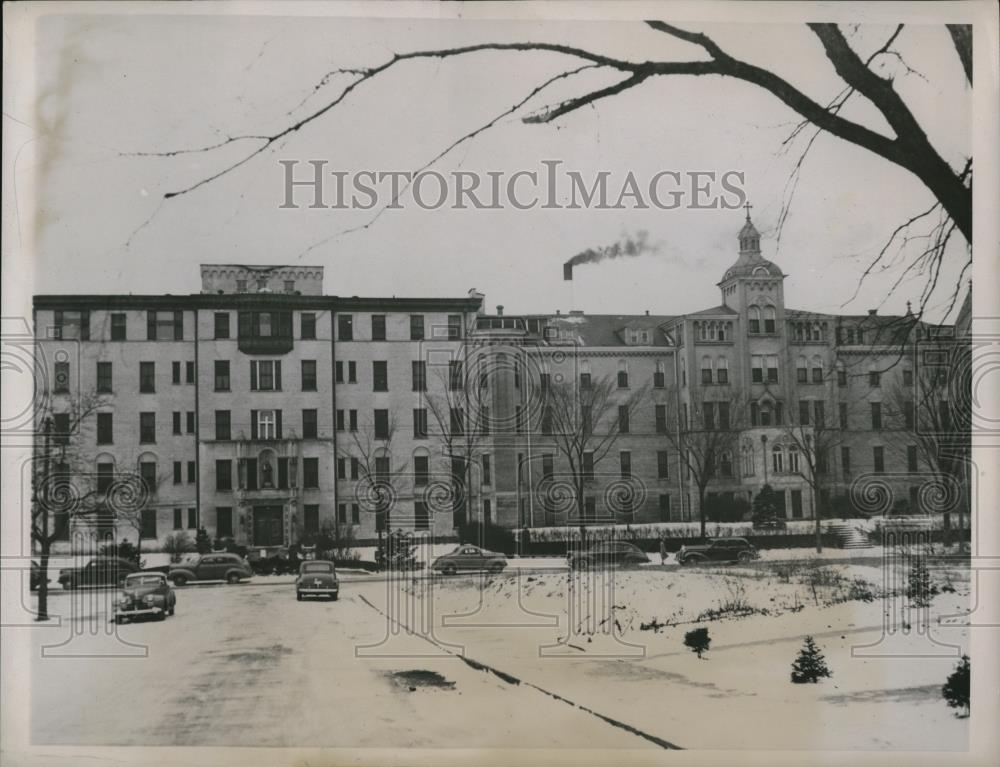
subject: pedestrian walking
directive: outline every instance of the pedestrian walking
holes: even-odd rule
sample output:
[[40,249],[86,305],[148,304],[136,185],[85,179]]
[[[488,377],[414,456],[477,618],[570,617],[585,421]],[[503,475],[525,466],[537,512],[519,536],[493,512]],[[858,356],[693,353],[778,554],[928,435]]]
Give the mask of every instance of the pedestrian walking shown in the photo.
[[659,549],[660,549],[661,565],[665,565],[667,558],[667,547],[665,539],[661,537]]

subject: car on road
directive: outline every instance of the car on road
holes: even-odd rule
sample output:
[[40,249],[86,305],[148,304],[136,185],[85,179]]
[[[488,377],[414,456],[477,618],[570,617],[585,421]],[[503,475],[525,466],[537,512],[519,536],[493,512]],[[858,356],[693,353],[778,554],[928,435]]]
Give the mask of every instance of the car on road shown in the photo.
[[298,576],[295,582],[297,600],[301,601],[308,596],[326,596],[335,602],[339,597],[339,584],[334,563],[326,560],[309,560],[301,563]]
[[212,553],[200,555],[191,555],[180,562],[170,566],[166,578],[179,587],[193,581],[225,581],[230,584],[236,584],[242,580],[251,578],[253,573],[248,563],[236,554],[228,553]]
[[120,558],[104,556],[92,557],[84,566],[78,567],[61,569],[58,580],[64,589],[70,590],[83,586],[97,586],[120,585],[128,575],[139,569],[136,563]]
[[156,620],[164,620],[167,615],[174,615],[176,606],[176,595],[170,585],[165,574],[157,572],[144,572],[140,571],[127,576],[124,581],[121,594],[115,604],[114,621],[118,624],[141,617],[150,617]]
[[507,560],[503,554],[486,550],[470,544],[461,544],[452,551],[435,559],[431,565],[431,569],[446,575],[451,575],[461,571],[487,571],[495,573],[502,572],[507,566]]
[[787,525],[785,519],[781,517],[773,515],[766,515],[753,518],[753,525],[754,529],[785,529]]
[[747,562],[760,557],[758,550],[744,538],[718,538],[703,544],[681,547],[676,556],[678,562],[683,565],[690,565],[711,562]]
[[634,544],[623,541],[598,541],[593,544],[585,551],[570,552],[567,556],[567,561],[571,569],[579,570],[641,565],[651,561],[647,554]]

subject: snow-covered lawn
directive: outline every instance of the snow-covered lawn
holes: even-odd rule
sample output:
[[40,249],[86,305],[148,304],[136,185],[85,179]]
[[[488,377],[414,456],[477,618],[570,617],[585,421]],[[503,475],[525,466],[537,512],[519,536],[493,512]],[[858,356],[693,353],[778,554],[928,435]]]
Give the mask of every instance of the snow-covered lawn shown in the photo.
[[[899,590],[906,585],[905,572],[883,570],[877,562],[833,563],[807,557],[792,563],[757,562],[750,566],[665,570],[655,566],[628,571],[587,573],[515,571],[495,576],[431,580],[437,640],[459,646],[469,657],[682,746],[700,748],[963,749],[967,740],[967,720],[958,719],[941,698],[940,687],[969,642],[965,627],[938,625],[938,619],[967,613],[969,606],[969,570],[934,571],[934,581],[948,590],[934,597],[929,611],[913,610]],[[814,636],[834,676],[817,684],[791,684],[789,671],[806,635]],[[683,645],[685,632],[702,625],[710,630],[711,648],[701,661]],[[426,595],[427,581],[415,581],[403,588]]]

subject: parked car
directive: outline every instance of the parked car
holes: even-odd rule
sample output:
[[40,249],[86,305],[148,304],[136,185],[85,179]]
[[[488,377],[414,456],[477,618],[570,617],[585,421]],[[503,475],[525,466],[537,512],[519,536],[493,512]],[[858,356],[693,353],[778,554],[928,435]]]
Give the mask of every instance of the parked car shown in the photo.
[[178,563],[171,565],[166,577],[177,586],[182,586],[191,581],[223,580],[231,584],[237,584],[240,580],[252,578],[253,573],[248,563],[236,554],[226,553],[213,553],[201,555],[191,555]]
[[326,596],[335,602],[339,597],[339,582],[337,577],[334,562],[326,560],[307,560],[300,565],[299,574],[295,582],[297,600],[301,601],[306,596]]
[[571,568],[576,570],[595,569],[606,567],[631,566],[645,564],[651,561],[647,555],[634,544],[623,541],[598,541],[582,552],[571,552],[567,557],[568,563]]
[[683,565],[702,563],[711,561],[718,562],[746,562],[759,558],[759,551],[744,538],[717,538],[705,544],[689,546],[682,546],[676,556],[679,563]]
[[498,573],[504,570],[508,564],[504,555],[468,544],[462,544],[452,551],[435,559],[430,568],[446,575],[450,575],[462,570],[469,571],[486,571]]
[[59,580],[64,589],[72,589],[82,586],[97,586],[120,585],[128,575],[139,569],[135,562],[113,557],[99,556],[91,559],[81,567],[60,569]]
[[[35,591],[39,589],[42,581],[40,565],[36,561],[32,560],[30,564],[30,590]],[[50,580],[46,577],[46,583]]]
[[175,614],[176,596],[165,574],[157,572],[144,572],[140,571],[127,576],[122,587],[122,592],[115,604],[114,621],[119,624],[140,617],[147,616],[159,620],[164,620],[166,616]]
[[753,519],[753,525],[754,529],[786,529],[786,522],[784,518],[773,515],[764,515]]

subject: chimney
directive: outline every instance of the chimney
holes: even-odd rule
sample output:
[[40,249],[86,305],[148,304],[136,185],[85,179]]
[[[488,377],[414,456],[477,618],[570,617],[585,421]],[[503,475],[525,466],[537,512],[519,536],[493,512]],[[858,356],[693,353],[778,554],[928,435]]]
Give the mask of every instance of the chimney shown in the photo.
[[503,315],[504,306],[502,305],[497,305],[496,310],[497,316],[502,317]]
[[871,316],[875,316],[877,313],[877,309],[869,309],[868,311],[868,315]]
[[561,313],[561,310],[557,309],[555,312],[555,313],[558,317]]
[[563,277],[564,281],[571,281],[573,278],[573,266],[571,262],[566,262],[563,266]]
[[649,310],[647,310],[649,309],[645,310],[645,316],[649,316]]

